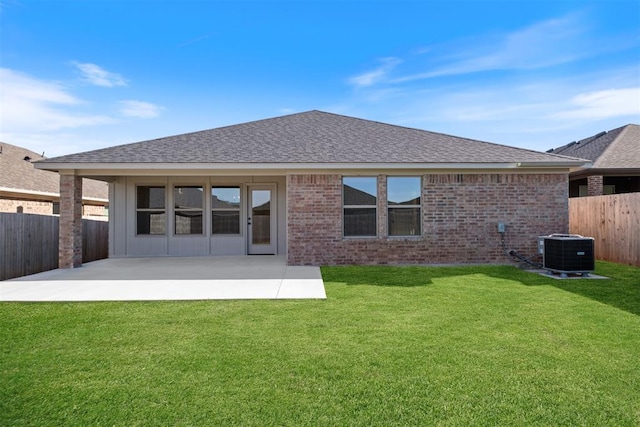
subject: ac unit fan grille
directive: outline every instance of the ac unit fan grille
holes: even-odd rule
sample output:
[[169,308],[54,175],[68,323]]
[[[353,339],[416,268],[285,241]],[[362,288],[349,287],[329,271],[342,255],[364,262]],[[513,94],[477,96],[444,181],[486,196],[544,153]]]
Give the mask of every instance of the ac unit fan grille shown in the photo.
[[589,272],[595,270],[594,251],[593,239],[589,238],[577,238],[573,239],[561,238],[544,238],[544,268],[561,272]]

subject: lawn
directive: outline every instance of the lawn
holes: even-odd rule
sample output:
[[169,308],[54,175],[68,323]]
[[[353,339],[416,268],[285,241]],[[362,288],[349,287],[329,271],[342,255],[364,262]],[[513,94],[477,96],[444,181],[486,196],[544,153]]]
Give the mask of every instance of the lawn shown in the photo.
[[229,301],[126,303],[0,303],[0,425],[205,425],[292,426],[315,425],[383,426],[402,425],[557,425],[640,426],[640,269],[600,262],[596,273],[609,276],[609,280],[555,280],[503,266],[443,268],[427,267],[323,267],[327,301]]

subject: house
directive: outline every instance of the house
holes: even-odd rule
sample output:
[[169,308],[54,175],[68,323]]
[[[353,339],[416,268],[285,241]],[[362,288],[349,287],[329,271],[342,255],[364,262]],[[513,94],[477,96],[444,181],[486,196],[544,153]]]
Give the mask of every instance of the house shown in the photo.
[[500,145],[318,111],[290,115],[42,160],[35,167],[60,173],[64,209],[60,222],[67,232],[61,234],[60,266],[69,267],[81,265],[77,250],[81,237],[74,219],[78,214],[80,177],[90,177],[110,182],[110,257],[185,256],[274,254],[285,255],[289,265],[366,264],[489,263],[506,261],[496,223],[506,222],[505,239],[510,248],[529,254],[537,251],[537,236],[568,231],[568,174],[587,165],[585,160]]
[[570,172],[569,197],[577,197],[636,192],[640,192],[640,126],[635,124],[629,124],[622,127],[598,134],[579,141],[575,141],[561,147],[549,150],[548,153],[577,157],[591,160],[593,164],[592,168]]
[[[60,197],[59,190],[59,175],[48,171],[35,169],[32,162],[43,160],[43,156],[27,149],[6,143],[0,141],[0,212],[17,212],[48,215],[59,214]],[[106,218],[108,201],[108,185],[104,182],[86,179],[83,184],[84,190],[82,201],[82,214],[86,217],[101,217]]]

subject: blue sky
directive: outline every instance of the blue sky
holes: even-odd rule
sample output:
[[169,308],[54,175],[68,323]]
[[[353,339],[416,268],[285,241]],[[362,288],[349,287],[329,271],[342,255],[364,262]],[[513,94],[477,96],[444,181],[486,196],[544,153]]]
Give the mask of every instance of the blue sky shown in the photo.
[[44,153],[48,157],[315,109],[542,151],[629,123],[640,123],[640,4],[637,0],[569,1],[476,1],[472,0],[378,1],[150,1],[88,0],[66,1],[0,0],[0,140]]

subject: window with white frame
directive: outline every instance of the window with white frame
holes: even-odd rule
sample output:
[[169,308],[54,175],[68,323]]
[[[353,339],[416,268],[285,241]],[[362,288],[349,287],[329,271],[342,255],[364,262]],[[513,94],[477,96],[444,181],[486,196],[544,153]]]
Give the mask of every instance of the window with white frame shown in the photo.
[[164,186],[141,185],[136,187],[136,235],[164,235],[166,232],[166,195]]
[[240,234],[240,216],[241,211],[240,202],[240,189],[237,185],[236,187],[211,187],[211,194],[212,224],[212,234],[219,234],[236,235]]
[[388,236],[421,236],[421,177],[387,177]]
[[375,237],[377,234],[377,177],[343,177],[343,232],[345,237]]
[[186,235],[203,234],[203,216],[204,194],[204,189],[202,185],[188,186],[174,186],[174,231],[176,235]]

